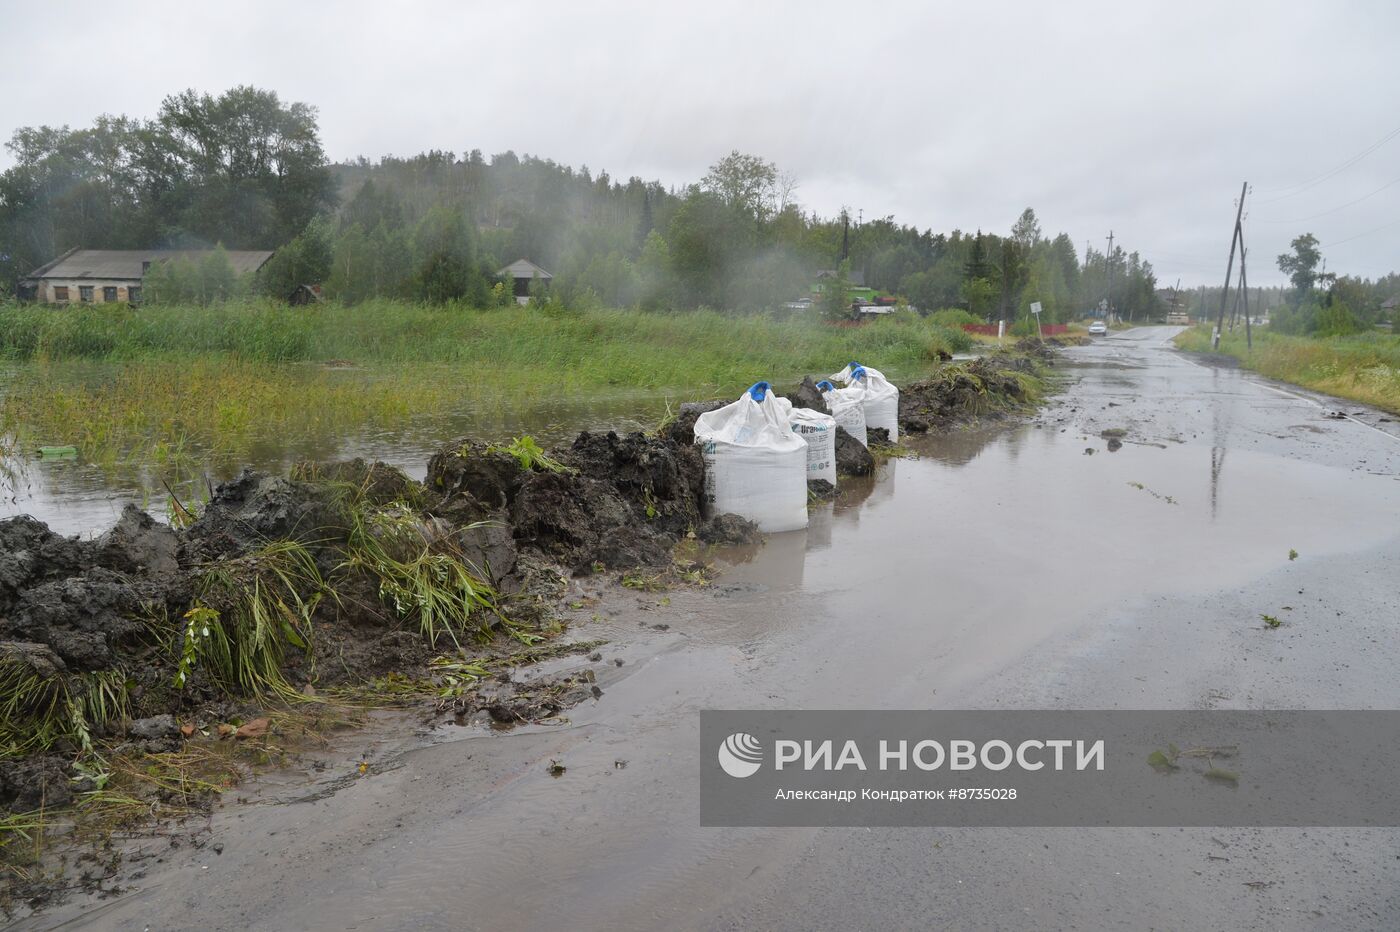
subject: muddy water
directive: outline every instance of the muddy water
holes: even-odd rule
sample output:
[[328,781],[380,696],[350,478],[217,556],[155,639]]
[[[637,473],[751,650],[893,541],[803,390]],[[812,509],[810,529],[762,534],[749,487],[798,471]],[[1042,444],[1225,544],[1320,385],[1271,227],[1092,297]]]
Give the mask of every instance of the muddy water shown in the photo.
[[[852,484],[802,532],[778,536],[707,589],[656,595],[613,592],[605,620],[578,624],[578,636],[610,638],[596,669],[603,698],[572,711],[569,725],[499,734],[448,725],[403,743],[384,768],[327,796],[293,804],[226,805],[214,820],[223,855],[177,854],[87,918],[93,927],[614,928],[1089,926],[1315,927],[1323,916],[1395,920],[1395,833],[1226,833],[1238,878],[1201,879],[1211,841],[1200,833],[1017,831],[718,830],[698,828],[697,715],[702,708],[961,708],[1019,702],[1028,707],[1189,707],[1217,694],[1242,707],[1283,695],[1292,707],[1388,703],[1398,650],[1376,606],[1395,610],[1400,442],[1367,426],[1326,418],[1324,408],[1234,371],[1204,368],[1164,348],[1164,329],[1134,331],[1071,352],[1073,385],[1033,425],[919,442],[920,458],[890,461],[870,483]],[[1362,622],[1321,628],[1306,651],[1253,656],[1231,639],[1257,604],[1270,605],[1300,588]],[[1240,895],[1250,865],[1290,878],[1279,893]],[[1102,430],[1126,431],[1113,453]],[[1394,928],[1395,921],[1323,923]],[[558,779],[546,772],[551,760],[568,767]]]
[[[280,438],[257,445],[247,459],[247,465],[281,473],[300,460],[327,461],[357,457],[382,460],[421,480],[429,457],[446,441],[465,435],[498,442],[527,432],[546,445],[572,438],[580,430],[598,429],[633,430],[650,428],[665,412],[669,399],[649,392],[597,392],[584,396],[524,404],[510,409],[465,407],[442,418],[420,418],[398,428],[367,431],[348,437],[325,435]],[[0,461],[0,518],[18,514],[32,514],[61,533],[86,535],[106,531],[116,520],[126,503],[135,503],[160,517],[167,497],[157,473],[151,469],[103,468],[74,459],[42,459],[26,454]],[[195,468],[214,483],[230,478],[240,466],[220,466],[205,462]]]

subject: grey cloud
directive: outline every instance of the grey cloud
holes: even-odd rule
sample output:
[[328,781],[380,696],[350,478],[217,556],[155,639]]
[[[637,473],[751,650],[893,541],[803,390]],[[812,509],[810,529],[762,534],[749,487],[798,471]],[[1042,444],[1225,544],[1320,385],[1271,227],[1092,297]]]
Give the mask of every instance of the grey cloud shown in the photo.
[[[1312,189],[1295,193],[1297,184],[1335,167],[1400,124],[1400,91],[1394,49],[1400,9],[1384,4],[864,3],[276,3],[253,0],[233,9],[201,4],[5,3],[8,65],[0,79],[0,133],[37,123],[84,124],[100,112],[152,113],[163,95],[190,85],[211,91],[249,82],[319,106],[326,149],[335,158],[413,153],[429,147],[523,152],[674,184],[696,180],[712,160],[733,148],[760,153],[798,176],[803,205],[829,215],[843,205],[937,230],[1007,229],[1023,206],[1035,206],[1046,229],[1102,246],[1108,230],[1154,263],[1163,282],[1214,283],[1221,278],[1239,182],[1256,184],[1247,222],[1254,283],[1277,282],[1272,258],[1307,229],[1328,245],[1396,219],[1400,185],[1315,220],[1302,220],[1373,191],[1400,175],[1400,138]],[[1397,267],[1399,225],[1324,250],[1332,270],[1375,276]]]

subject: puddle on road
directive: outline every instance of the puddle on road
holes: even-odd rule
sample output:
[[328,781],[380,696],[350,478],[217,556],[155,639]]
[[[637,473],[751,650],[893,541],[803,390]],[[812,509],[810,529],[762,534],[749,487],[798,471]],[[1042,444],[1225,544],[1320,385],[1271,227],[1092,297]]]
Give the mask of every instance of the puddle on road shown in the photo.
[[[676,592],[666,615],[671,643],[632,655],[601,701],[573,709],[568,727],[494,736],[464,728],[414,753],[375,786],[353,786],[328,802],[322,814],[288,811],[315,851],[337,838],[336,821],[372,821],[389,801],[413,793],[418,814],[387,842],[363,895],[320,896],[314,909],[292,905],[282,919],[347,925],[370,910],[379,921],[409,925],[457,914],[482,927],[509,928],[574,915],[621,928],[641,928],[702,914],[722,891],[744,883],[756,865],[798,858],[813,833],[700,829],[694,822],[697,711],[705,708],[956,707],[958,691],[1098,611],[1155,592],[1211,591],[1287,563],[1289,547],[1307,556],[1364,548],[1394,535],[1386,516],[1400,507],[1400,483],[1263,454],[1231,451],[1223,462],[1206,446],[1128,447],[1109,455],[1103,444],[1042,427],[926,442],[919,460],[893,460],[868,484],[848,483],[842,500],[817,512],[808,530],[775,536],[749,560],[730,568],[712,589]],[[625,613],[613,622],[624,633],[648,612]],[[557,781],[543,768],[552,759],[569,768]]]

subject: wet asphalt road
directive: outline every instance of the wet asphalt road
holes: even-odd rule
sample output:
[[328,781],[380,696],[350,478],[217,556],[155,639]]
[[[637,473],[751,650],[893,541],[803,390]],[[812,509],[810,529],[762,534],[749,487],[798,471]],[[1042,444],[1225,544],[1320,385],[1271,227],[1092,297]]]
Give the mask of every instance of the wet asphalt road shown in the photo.
[[[575,629],[580,637],[612,639],[595,667],[604,696],[571,712],[568,726],[497,733],[446,725],[430,732],[385,727],[347,740],[311,791],[292,774],[255,786],[253,803],[222,805],[203,848],[139,841],[121,896],[74,902],[26,925],[33,927],[163,929],[854,928],[1400,928],[1400,830],[1166,829],[700,829],[697,820],[698,710],[714,708],[1400,708],[1400,422],[1186,359],[1166,345],[1172,328],[1138,328],[1067,352],[1068,388],[1030,425],[921,442],[921,459],[891,461],[873,484],[852,487],[805,532],[779,536],[708,589],[661,594],[610,593],[611,615]],[[1286,627],[1261,637],[1258,613],[1293,605]],[[1125,430],[1122,447],[1110,453],[1102,430]],[[361,754],[374,763],[367,777],[348,777]],[[552,759],[568,766],[561,778],[546,773]]]

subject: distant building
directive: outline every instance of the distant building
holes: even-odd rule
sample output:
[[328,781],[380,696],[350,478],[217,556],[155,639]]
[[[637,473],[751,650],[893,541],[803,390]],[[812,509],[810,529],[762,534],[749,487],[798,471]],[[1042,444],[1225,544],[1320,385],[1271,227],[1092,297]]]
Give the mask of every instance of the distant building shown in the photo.
[[321,303],[324,299],[324,294],[321,284],[301,284],[288,297],[288,303],[293,306],[303,306]]
[[553,278],[552,274],[527,259],[522,258],[497,271],[496,276],[513,281],[513,295],[520,306],[529,302],[531,284],[537,280],[544,286]]
[[[17,293],[21,299],[53,304],[141,303],[143,277],[154,264],[179,259],[201,260],[213,250],[96,250],[75,249],[36,269],[20,281]],[[272,251],[225,251],[236,274],[241,275],[257,272],[272,256]]]

